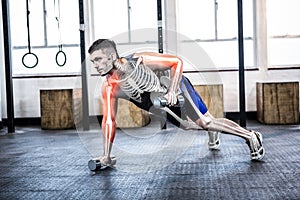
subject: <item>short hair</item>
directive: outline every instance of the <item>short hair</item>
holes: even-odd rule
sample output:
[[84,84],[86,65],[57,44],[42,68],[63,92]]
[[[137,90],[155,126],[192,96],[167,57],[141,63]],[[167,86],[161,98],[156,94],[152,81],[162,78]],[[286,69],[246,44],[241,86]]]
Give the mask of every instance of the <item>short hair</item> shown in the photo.
[[106,54],[112,53],[116,53],[118,58],[118,53],[117,51],[115,42],[111,40],[107,39],[99,39],[93,42],[93,43],[88,50],[88,53],[91,54],[95,51],[100,50],[101,50]]

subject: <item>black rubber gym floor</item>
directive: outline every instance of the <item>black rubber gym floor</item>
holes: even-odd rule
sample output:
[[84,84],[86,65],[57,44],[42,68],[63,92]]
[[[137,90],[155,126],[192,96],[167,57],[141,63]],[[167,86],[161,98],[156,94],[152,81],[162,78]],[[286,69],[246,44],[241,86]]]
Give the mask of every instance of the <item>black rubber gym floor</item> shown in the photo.
[[263,125],[255,121],[247,121],[247,128],[256,130],[263,133],[266,152],[265,158],[260,162],[254,162],[250,161],[249,149],[243,139],[229,135],[222,134],[220,150],[212,151],[208,150],[207,145],[208,140],[205,131],[184,131],[170,126],[165,130],[160,130],[158,126],[151,125],[142,128],[118,130],[113,150],[113,154],[118,158],[115,168],[109,168],[96,172],[89,171],[87,164],[92,157],[102,154],[101,133],[98,126],[91,127],[91,131],[61,130],[57,131],[43,130],[38,127],[17,127],[15,134],[6,134],[6,130],[0,130],[0,199],[158,199],[296,199],[300,199],[300,125]]

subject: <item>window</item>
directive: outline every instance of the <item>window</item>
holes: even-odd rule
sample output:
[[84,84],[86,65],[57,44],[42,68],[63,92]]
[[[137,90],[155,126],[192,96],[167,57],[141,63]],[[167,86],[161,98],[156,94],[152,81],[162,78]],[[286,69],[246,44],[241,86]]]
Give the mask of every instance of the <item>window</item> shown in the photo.
[[[228,0],[224,1],[216,0],[205,0],[201,1],[195,0],[183,1],[177,0],[178,20],[178,32],[188,38],[197,42],[208,54],[218,69],[238,68],[238,25],[237,2],[236,0]],[[243,9],[244,37],[245,67],[253,67],[253,8],[252,1],[243,1]]]
[[[93,7],[91,8],[93,11],[93,17],[92,15],[93,22],[93,26],[91,31],[93,31],[95,36],[95,39],[102,38],[110,38],[126,32],[127,33],[128,32],[128,28],[127,7],[127,1],[123,0],[116,0],[112,1],[102,0],[93,0]],[[129,38],[124,38],[125,41]]]
[[300,59],[299,55],[300,47],[300,26],[297,25],[300,18],[300,14],[299,10],[300,6],[300,2],[297,0],[267,0],[267,25],[269,38],[268,42],[269,54],[269,58],[270,66],[275,67],[289,66],[287,67],[295,66],[300,66]]
[[[11,30],[13,75],[17,75],[40,74],[50,74],[73,73],[80,72],[81,66],[79,42],[79,27],[78,0],[72,0],[64,1],[28,0],[28,7],[30,12],[29,17],[30,40],[31,52],[35,54],[38,58],[38,63],[36,67],[32,68],[26,68],[22,62],[22,58],[28,51],[27,18],[26,1],[10,1],[10,10]],[[61,67],[56,64],[56,56],[59,44],[63,45],[62,50],[65,52],[67,60],[65,65]],[[36,62],[33,56],[26,56],[24,61],[26,65],[31,66]],[[61,53],[58,57],[59,64],[62,64],[64,60]],[[58,24],[56,18],[57,16],[59,20],[60,29],[58,29]],[[13,13],[19,13],[17,15]]]
[[[120,56],[127,55],[134,52],[147,50],[152,51],[158,51],[158,43],[157,20],[157,1],[141,0],[116,0],[112,1],[102,0],[94,0],[91,7],[92,13],[91,19],[92,19],[91,37],[93,41],[102,38],[108,38],[114,40],[117,44],[117,46]],[[92,74],[96,73],[94,70]]]
[[178,20],[178,29],[179,33],[184,35],[192,39],[210,39],[214,38],[214,2],[210,0],[210,1],[205,0],[205,1],[192,0],[188,1],[183,1],[177,0]]
[[157,8],[156,1],[142,0],[116,0],[112,1],[102,0],[93,1],[93,17],[92,15],[93,23],[93,29],[92,29],[94,37],[93,39],[108,38],[115,39],[117,43],[143,42],[150,41],[157,41],[157,34],[147,34],[141,29],[157,29]]

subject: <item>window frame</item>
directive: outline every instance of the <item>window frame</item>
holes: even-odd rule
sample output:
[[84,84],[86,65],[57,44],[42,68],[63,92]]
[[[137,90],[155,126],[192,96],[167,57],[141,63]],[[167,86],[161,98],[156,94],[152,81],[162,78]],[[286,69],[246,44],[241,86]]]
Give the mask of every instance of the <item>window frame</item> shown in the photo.
[[[270,20],[272,20],[272,16],[270,12],[270,8],[267,6],[271,3],[270,1],[266,0],[264,0],[268,9],[266,10],[267,14],[266,21],[269,23],[265,23],[265,25],[268,29],[268,44],[267,46],[269,54],[268,55],[269,63],[268,68],[269,70],[288,69],[299,69],[300,67],[300,59],[298,63],[291,63],[281,64],[271,63],[272,55],[270,52],[272,51],[270,42],[273,41],[275,42],[280,40],[284,40],[286,41],[296,39],[300,40],[300,30],[298,30],[298,32],[291,33],[287,30],[286,29],[287,33],[286,34],[278,33],[271,33],[271,31],[269,29],[271,25],[269,24],[271,24]],[[289,7],[287,6],[292,6],[293,9],[294,7],[286,2],[283,1],[284,5],[284,6]],[[287,8],[286,11],[286,13],[290,13],[291,11],[291,9]],[[280,18],[283,20],[285,17],[282,16],[282,12]]]
[[[24,25],[23,29],[26,26],[26,35],[24,31],[24,44],[16,44],[11,46],[12,54],[18,58],[14,58],[18,60],[11,60],[14,64],[15,68],[12,69],[12,78],[20,78],[43,77],[53,77],[72,76],[76,76],[80,75],[80,64],[78,64],[78,70],[72,71],[66,71],[56,72],[57,69],[63,68],[64,67],[55,68],[50,72],[36,72],[39,71],[33,68],[29,69],[22,65],[22,57],[20,57],[20,54],[24,55],[28,52],[34,53],[38,58],[38,63],[36,67],[38,67],[40,63],[40,56],[36,53],[35,53],[37,49],[44,51],[46,50],[53,51],[53,49],[57,49],[57,54],[59,50],[61,44],[61,50],[65,52],[66,57],[66,61],[69,62],[68,57],[68,51],[74,51],[74,48],[79,50],[80,44],[75,42],[69,43],[62,43],[65,41],[60,41],[57,38],[57,44],[53,41],[49,41],[48,35],[51,33],[48,28],[49,21],[48,12],[52,7],[47,8],[46,0],[41,1],[37,2],[41,4],[40,8],[44,9],[40,13],[42,16],[41,23],[39,27],[43,29],[41,38],[42,38],[38,44],[33,44],[35,43],[33,40],[32,35],[30,35],[30,44],[29,43],[28,32],[31,33],[36,30],[32,18],[32,14],[36,12],[31,10],[33,6],[34,2],[29,2],[29,7],[27,12],[26,3],[23,7],[18,4],[19,9],[25,10],[24,14],[26,15],[25,24],[27,23],[27,16],[29,21],[29,26]],[[11,32],[18,30],[14,28],[18,17],[13,18],[11,25]],[[60,24],[60,30],[51,31],[61,35],[62,33],[62,28]],[[59,4],[58,6],[59,0],[54,7],[57,6],[60,10],[62,9]],[[10,4],[10,10],[13,10],[15,6],[12,4]],[[80,41],[79,36],[79,30],[77,34],[78,42]],[[55,64],[55,55],[56,51],[53,56],[53,61]],[[20,73],[16,68],[23,69]],[[11,37],[12,43],[14,43],[14,37]],[[77,9],[75,13],[78,13]],[[76,20],[76,25],[78,22]],[[29,50],[29,45],[31,46]],[[59,17],[58,20],[61,20]],[[14,12],[10,12],[10,14]],[[61,25],[61,21],[59,22]],[[32,9],[37,9],[37,8]]]

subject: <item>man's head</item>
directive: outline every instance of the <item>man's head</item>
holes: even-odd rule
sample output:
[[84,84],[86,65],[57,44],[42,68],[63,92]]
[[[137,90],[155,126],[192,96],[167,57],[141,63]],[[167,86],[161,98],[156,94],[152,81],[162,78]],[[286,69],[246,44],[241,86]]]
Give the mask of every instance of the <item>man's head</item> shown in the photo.
[[116,48],[116,44],[112,41],[107,39],[98,39],[91,45],[88,51],[90,55],[91,62],[92,62],[99,73],[103,76],[109,73],[113,67],[113,61],[119,58],[118,53]]

